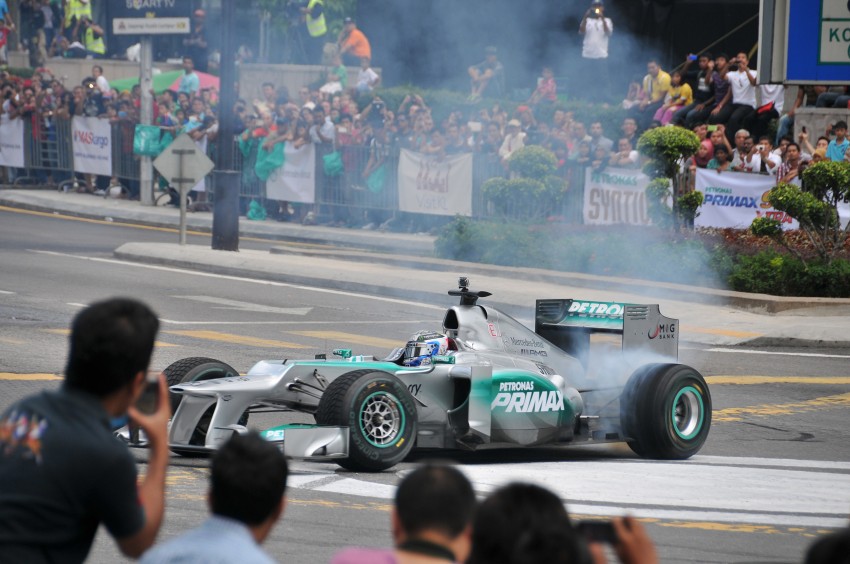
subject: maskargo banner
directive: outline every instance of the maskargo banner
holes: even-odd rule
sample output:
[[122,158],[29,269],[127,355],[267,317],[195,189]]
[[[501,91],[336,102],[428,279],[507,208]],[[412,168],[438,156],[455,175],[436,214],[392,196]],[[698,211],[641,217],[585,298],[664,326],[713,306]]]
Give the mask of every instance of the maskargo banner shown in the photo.
[[472,179],[473,159],[471,153],[441,157],[435,157],[402,149],[400,156],[398,170],[399,207],[400,211],[440,215],[455,215],[472,216]]
[[590,225],[602,225],[623,224],[645,226],[651,224],[647,209],[645,190],[649,180],[641,171],[627,169],[607,168],[600,173],[588,168],[586,172],[583,211],[584,223]]
[[90,117],[73,117],[72,122],[72,143],[74,170],[78,172],[106,176],[112,176],[112,150],[111,127],[109,120]]
[[695,220],[695,227],[709,227],[747,229],[757,217],[768,217],[778,219],[785,230],[800,228],[798,222],[783,212],[776,210],[767,201],[768,193],[776,184],[776,176],[725,171],[721,173],[708,169],[696,169],[695,189],[703,193],[704,201]]
[[311,142],[296,149],[292,144],[287,142],[284,147],[284,154],[285,158],[283,166],[273,170],[266,182],[266,198],[297,203],[315,203],[315,164],[316,160],[315,147]]
[[0,166],[6,167],[25,168],[24,155],[24,125],[22,119],[9,119],[8,115],[3,115],[0,119]]

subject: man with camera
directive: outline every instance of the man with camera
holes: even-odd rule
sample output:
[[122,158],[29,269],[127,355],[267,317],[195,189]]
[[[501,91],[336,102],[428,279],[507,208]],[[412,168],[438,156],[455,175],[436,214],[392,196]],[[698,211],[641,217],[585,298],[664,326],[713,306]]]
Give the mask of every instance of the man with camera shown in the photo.
[[[25,398],[9,407],[0,418],[0,537],[0,562],[84,562],[101,522],[124,554],[136,558],[153,544],[163,518],[166,468],[168,464],[167,424],[171,414],[168,389],[163,374],[148,386],[148,368],[159,323],[155,314],[145,305],[133,299],[115,298],[94,303],[77,314],[72,323],[69,354],[62,387]],[[126,424],[128,416],[144,431],[148,439],[150,455],[145,478],[137,482],[136,462],[126,447],[113,436],[113,430]],[[133,407],[140,397],[157,401],[151,409]]]
[[577,91],[578,95],[591,99],[606,99],[610,97],[610,87],[608,61],[608,55],[609,39],[613,32],[613,24],[610,18],[605,18],[603,0],[593,0],[591,6],[585,13],[581,21],[579,32],[583,37],[582,52],[583,67],[581,75],[584,81],[585,88]]
[[83,43],[89,58],[101,59],[105,57],[106,53],[105,35],[104,30],[87,16],[83,16],[80,21],[80,26]]

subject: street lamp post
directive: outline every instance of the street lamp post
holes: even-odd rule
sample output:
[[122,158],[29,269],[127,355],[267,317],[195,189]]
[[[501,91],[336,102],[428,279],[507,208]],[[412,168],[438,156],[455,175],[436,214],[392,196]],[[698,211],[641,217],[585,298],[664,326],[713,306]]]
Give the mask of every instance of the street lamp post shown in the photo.
[[238,251],[239,239],[239,195],[240,173],[234,169],[233,140],[236,132],[233,111],[236,95],[234,88],[236,80],[232,23],[234,19],[234,8],[235,0],[222,0],[222,36],[220,66],[220,84],[218,150],[216,158],[215,181],[215,199],[213,213],[212,240],[212,248],[216,250]]

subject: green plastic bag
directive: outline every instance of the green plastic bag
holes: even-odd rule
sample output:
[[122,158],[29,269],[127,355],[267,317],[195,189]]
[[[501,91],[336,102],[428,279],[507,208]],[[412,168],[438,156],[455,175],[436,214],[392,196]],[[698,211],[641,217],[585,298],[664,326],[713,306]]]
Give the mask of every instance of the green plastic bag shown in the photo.
[[262,221],[266,219],[267,213],[264,207],[261,203],[254,199],[252,199],[249,205],[249,208],[246,215],[247,219],[251,220]]
[[382,164],[369,175],[366,182],[368,189],[373,193],[378,193],[383,191],[386,179],[386,165]]
[[255,173],[262,181],[266,181],[274,170],[281,167],[285,163],[284,143],[280,142],[275,144],[269,152],[260,145],[257,156],[255,166]]
[[344,166],[341,154],[339,151],[334,151],[323,156],[323,165],[324,171],[327,176],[334,177],[341,175],[344,171]]
[[159,149],[159,154],[166,150],[171,144],[174,140],[174,137],[171,132],[166,131],[161,134]]
[[135,155],[155,157],[161,152],[160,140],[161,134],[160,128],[157,126],[137,124],[135,127],[133,145],[133,151]]

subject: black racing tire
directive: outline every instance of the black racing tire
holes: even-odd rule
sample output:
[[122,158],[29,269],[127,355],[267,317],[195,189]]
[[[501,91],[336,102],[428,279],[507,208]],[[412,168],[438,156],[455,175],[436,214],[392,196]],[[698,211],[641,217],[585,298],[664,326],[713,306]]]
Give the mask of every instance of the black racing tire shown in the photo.
[[638,369],[629,379],[620,398],[620,410],[621,424],[629,445],[634,452],[642,457],[667,460],[688,459],[701,449],[709,433],[712,415],[712,403],[709,389],[702,375],[692,367],[681,364],[649,364]]
[[315,415],[317,424],[349,427],[349,457],[334,460],[342,467],[354,471],[380,471],[388,469],[402,461],[413,448],[417,431],[417,411],[413,398],[403,383],[390,373],[373,370],[357,370],[342,375],[329,384],[322,397]]
[[[209,380],[218,378],[239,376],[238,372],[228,364],[211,358],[201,357],[190,357],[176,361],[167,367],[164,372],[169,387],[182,383]],[[213,404],[201,417],[190,438],[189,444],[193,446],[204,446],[206,436],[215,407]],[[204,456],[196,451],[171,447],[174,453],[182,456],[193,457]],[[175,413],[182,399],[182,394],[169,393],[172,413]],[[246,411],[237,422],[241,425],[247,425],[248,415]]]

